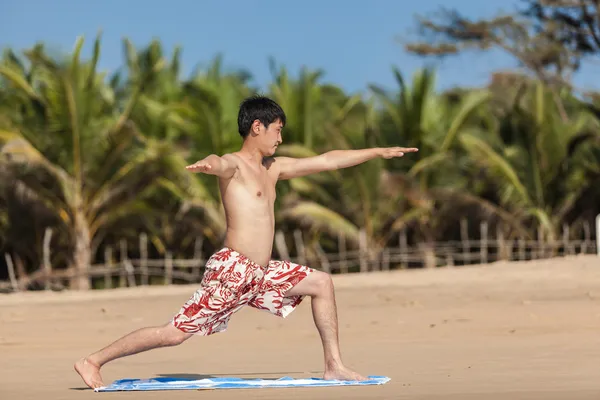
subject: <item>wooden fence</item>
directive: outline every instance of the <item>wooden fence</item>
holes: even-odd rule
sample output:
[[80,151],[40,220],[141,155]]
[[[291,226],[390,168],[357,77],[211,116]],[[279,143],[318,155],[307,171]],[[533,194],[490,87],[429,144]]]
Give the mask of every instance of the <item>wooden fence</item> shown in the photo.
[[[280,259],[289,260],[335,274],[339,274],[409,268],[449,267],[474,264],[486,264],[502,260],[511,261],[522,261],[581,254],[600,254],[598,233],[600,229],[600,216],[594,241],[590,225],[583,224],[583,237],[574,239],[565,225],[561,239],[547,240],[540,233],[537,240],[505,239],[500,229],[490,238],[487,223],[482,223],[477,239],[468,238],[466,220],[461,225],[461,240],[409,246],[405,233],[400,233],[398,247],[378,249],[369,246],[364,231],[359,234],[359,244],[357,249],[348,249],[343,235],[338,238],[338,252],[326,253],[317,242],[308,248],[300,231],[293,232],[295,255],[291,256],[283,233],[278,231],[275,236],[275,247]],[[120,241],[118,257],[110,246],[104,250],[104,263],[90,266],[88,276],[96,288],[127,287],[154,284],[164,285],[199,282],[203,273],[206,256],[201,253],[202,239],[196,241],[195,256],[190,259],[174,259],[171,252],[166,252],[164,258],[148,259],[147,236],[141,233],[139,240],[139,259],[129,259],[126,241]],[[9,282],[0,282],[0,291],[16,291],[23,290],[33,283],[48,289],[64,288],[67,281],[75,276],[74,270],[52,270],[49,261],[49,237],[52,233],[47,231],[44,243],[44,263],[41,269],[27,276],[17,278],[12,258],[7,253],[5,256],[9,271]]]

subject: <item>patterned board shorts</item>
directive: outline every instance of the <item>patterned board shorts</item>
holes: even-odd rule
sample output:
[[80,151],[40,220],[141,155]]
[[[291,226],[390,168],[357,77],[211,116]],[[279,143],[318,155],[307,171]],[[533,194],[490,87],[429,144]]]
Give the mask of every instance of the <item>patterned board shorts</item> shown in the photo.
[[250,260],[243,255],[229,248],[225,247],[212,255],[205,266],[205,271],[199,288],[182,307],[178,313],[174,316],[171,322],[174,326],[184,332],[205,336],[226,330],[228,322],[232,315],[246,305],[269,312],[277,316],[286,318],[301,302],[304,296],[284,297],[285,293],[300,282],[314,270],[310,268],[287,261],[270,261],[266,268]]

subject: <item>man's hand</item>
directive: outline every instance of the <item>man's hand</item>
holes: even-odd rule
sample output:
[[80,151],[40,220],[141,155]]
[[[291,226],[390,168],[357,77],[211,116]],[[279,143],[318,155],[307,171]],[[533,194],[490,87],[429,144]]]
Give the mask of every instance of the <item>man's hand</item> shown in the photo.
[[411,148],[395,147],[392,147],[388,148],[381,148],[380,151],[380,157],[387,159],[393,158],[396,157],[401,157],[406,153],[414,152],[418,152],[418,148]]
[[204,160],[201,160],[191,165],[187,166],[186,165],[186,169],[192,172],[203,173],[207,173],[212,170],[212,165],[208,162]]

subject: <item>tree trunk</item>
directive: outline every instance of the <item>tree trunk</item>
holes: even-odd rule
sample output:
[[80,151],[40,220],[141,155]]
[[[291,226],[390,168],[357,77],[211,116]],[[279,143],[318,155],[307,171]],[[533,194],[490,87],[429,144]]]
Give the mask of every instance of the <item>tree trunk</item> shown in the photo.
[[427,224],[431,224],[431,219],[424,223],[426,224],[423,228],[424,237],[424,243],[421,243],[421,246],[423,254],[424,268],[433,268],[437,267],[437,260],[435,250],[435,236],[432,228]]
[[90,288],[89,268],[91,260],[91,244],[89,228],[85,216],[81,213],[77,213],[75,216],[75,220],[73,238],[75,245],[72,260],[71,270],[75,272],[75,276],[71,280],[71,289],[84,290],[89,290]]
[[435,251],[434,244],[432,240],[427,240],[421,244],[423,254],[424,268],[435,268],[437,265],[437,263]]

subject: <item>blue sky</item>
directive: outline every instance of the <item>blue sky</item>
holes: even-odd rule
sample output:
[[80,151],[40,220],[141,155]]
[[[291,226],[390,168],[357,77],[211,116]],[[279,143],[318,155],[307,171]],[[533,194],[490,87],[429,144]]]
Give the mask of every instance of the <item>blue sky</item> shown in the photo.
[[[97,31],[102,30],[101,68],[112,71],[123,64],[121,39],[128,36],[137,47],[146,44],[153,38],[160,38],[169,56],[174,45],[182,45],[184,73],[188,74],[194,67],[205,65],[221,53],[226,68],[245,68],[253,74],[255,85],[264,88],[271,78],[268,62],[269,57],[286,66],[294,76],[302,66],[326,71],[322,82],[336,83],[351,92],[364,91],[371,82],[390,88],[396,87],[390,67],[397,66],[406,75],[434,61],[438,68],[438,87],[445,88],[457,85],[475,86],[487,83],[490,71],[514,65],[512,60],[500,53],[468,54],[441,62],[407,55],[397,38],[410,36],[415,28],[415,15],[434,12],[442,2],[438,0],[306,0],[302,1],[236,0],[174,0],[168,1],[144,0],[101,0],[0,0],[0,47],[27,48],[41,40],[55,49],[67,52],[71,50],[78,35],[85,35],[87,55]],[[509,12],[518,2],[502,0],[448,0],[443,2],[447,8],[455,8],[473,17],[492,15],[501,8]],[[589,66],[576,79],[577,85],[596,86]]]

